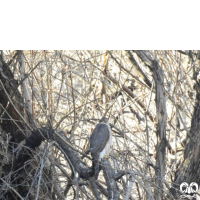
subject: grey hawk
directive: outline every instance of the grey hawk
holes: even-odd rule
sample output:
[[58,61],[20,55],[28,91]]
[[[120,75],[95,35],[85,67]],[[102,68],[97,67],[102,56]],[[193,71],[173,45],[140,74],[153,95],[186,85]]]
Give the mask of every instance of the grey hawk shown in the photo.
[[104,117],[100,120],[100,122],[94,129],[90,138],[90,151],[93,159],[92,164],[93,172],[96,180],[98,177],[99,171],[100,171],[99,167],[99,163],[104,156],[109,154],[111,150],[112,142],[112,135],[110,126],[108,122],[107,123],[108,119]]

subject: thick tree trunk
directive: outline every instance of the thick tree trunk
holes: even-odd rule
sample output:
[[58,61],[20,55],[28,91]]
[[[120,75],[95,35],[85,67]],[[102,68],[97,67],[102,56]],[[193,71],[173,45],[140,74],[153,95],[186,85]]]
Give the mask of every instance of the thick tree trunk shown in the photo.
[[200,182],[200,79],[199,81],[198,76],[200,69],[198,68],[197,68],[195,74],[194,72],[194,77],[196,80],[195,88],[196,92],[196,101],[194,109],[194,111],[192,119],[191,128],[189,132],[187,137],[185,149],[184,156],[182,160],[179,164],[179,166],[176,172],[175,178],[174,181],[173,186],[171,189],[171,193],[175,196],[173,197],[178,198],[180,195],[180,184],[184,182],[187,182],[189,186],[191,182],[196,182],[199,186]]
[[[11,182],[14,184],[19,184],[19,182],[23,181],[23,178],[14,178],[14,174],[9,176],[9,180],[5,180],[4,176],[5,177],[14,172],[16,163],[13,156],[14,155],[16,156],[14,149],[18,146],[18,144],[28,136],[27,129],[28,126],[30,131],[30,124],[27,117],[26,111],[24,108],[23,99],[21,95],[18,90],[18,84],[13,75],[8,65],[4,62],[2,54],[0,56],[0,113],[1,125],[0,123],[1,128],[0,137],[1,139],[0,144],[1,144],[0,148],[1,152],[4,152],[4,157],[0,157],[0,181],[4,187],[8,188],[7,192],[0,189],[0,196],[5,193],[3,196],[7,199],[14,199],[14,196],[16,196],[16,199],[21,199],[23,195],[28,192],[27,187],[23,187],[19,185],[19,187],[14,190],[7,182]],[[30,156],[25,155],[20,162],[25,162]],[[5,145],[7,146],[7,150],[5,150]],[[13,155],[11,153],[12,151]],[[17,172],[20,173],[20,171]]]
[[18,143],[24,139],[26,135],[26,134],[25,130],[28,123],[24,118],[25,113],[25,109],[23,107],[23,99],[18,91],[18,84],[9,68],[1,56],[0,59],[0,105],[1,115],[0,117],[2,122],[3,130],[4,130],[8,133],[10,133],[12,137],[14,142]]
[[149,68],[152,71],[155,84],[156,96],[155,100],[156,104],[157,128],[156,134],[157,132],[157,136],[156,157],[156,163],[155,178],[156,188],[154,193],[155,197],[156,200],[160,200],[164,199],[164,194],[163,190],[164,188],[164,184],[163,180],[165,179],[166,157],[166,122],[167,118],[166,107],[166,101],[164,83],[164,73],[162,69],[156,60],[152,60],[144,51],[137,51],[136,53],[140,58]]

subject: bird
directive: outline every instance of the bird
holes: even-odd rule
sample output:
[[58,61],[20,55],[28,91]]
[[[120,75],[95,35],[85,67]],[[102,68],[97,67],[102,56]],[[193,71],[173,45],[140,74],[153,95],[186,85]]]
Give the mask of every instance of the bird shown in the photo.
[[93,160],[92,158],[92,163],[93,175],[97,180],[98,176],[100,169],[100,162],[103,157],[109,155],[112,149],[111,148],[113,143],[112,138],[112,134],[110,126],[107,118],[103,117],[99,122],[93,131],[91,135],[89,143],[90,143],[90,150]]

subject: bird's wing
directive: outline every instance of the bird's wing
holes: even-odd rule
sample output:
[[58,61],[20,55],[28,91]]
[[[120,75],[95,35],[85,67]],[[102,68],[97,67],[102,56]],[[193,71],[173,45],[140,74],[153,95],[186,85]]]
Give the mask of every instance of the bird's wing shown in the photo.
[[92,154],[96,154],[101,152],[105,147],[108,140],[109,140],[109,135],[110,137],[108,126],[105,124],[101,124],[101,123],[97,125],[95,129],[94,129],[92,134],[90,138],[90,150]]

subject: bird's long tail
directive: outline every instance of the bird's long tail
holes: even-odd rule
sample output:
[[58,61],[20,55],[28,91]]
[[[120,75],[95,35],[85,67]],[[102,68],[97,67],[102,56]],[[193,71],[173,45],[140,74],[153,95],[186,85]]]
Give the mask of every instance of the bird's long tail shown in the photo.
[[100,169],[100,167],[99,163],[100,165],[99,160],[95,160],[97,159],[93,160],[92,165],[93,170],[93,174],[96,180],[98,177]]

